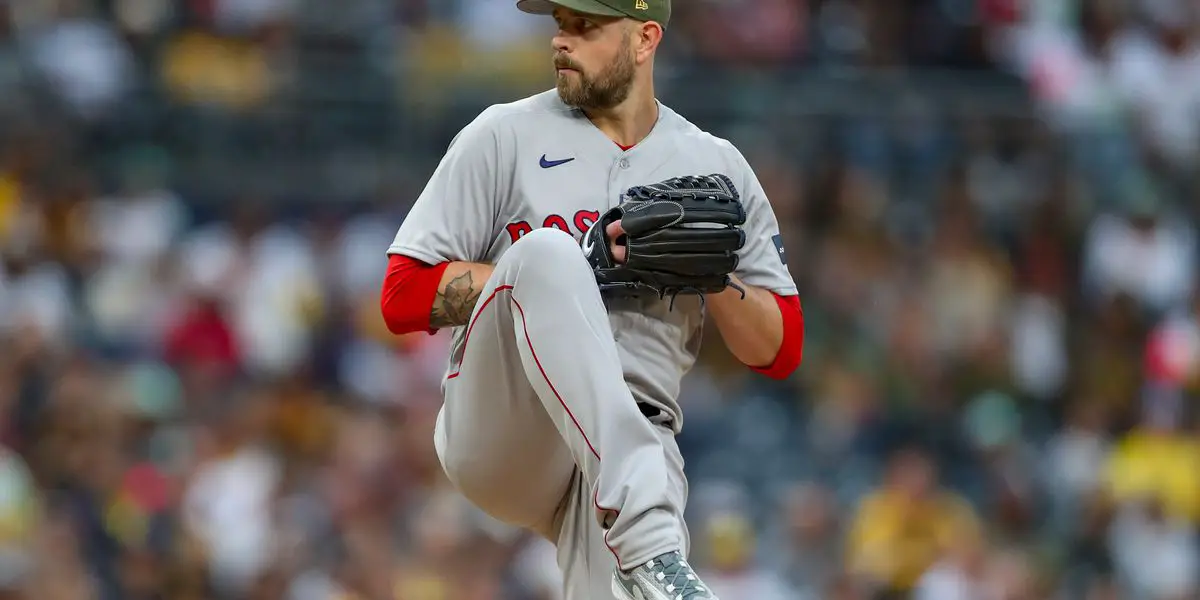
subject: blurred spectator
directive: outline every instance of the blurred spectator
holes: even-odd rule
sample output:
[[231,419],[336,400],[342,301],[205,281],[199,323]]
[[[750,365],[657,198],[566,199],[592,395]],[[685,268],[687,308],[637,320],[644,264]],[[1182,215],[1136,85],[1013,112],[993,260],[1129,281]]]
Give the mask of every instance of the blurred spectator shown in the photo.
[[983,548],[980,539],[963,539],[961,544],[952,551],[950,557],[936,565],[922,580],[915,595],[918,600],[977,598],[984,600],[1001,599],[1029,600],[1040,597],[1034,571],[1027,558],[1022,552],[1011,550],[990,550]]
[[1026,11],[1026,23],[1011,40],[1010,56],[1017,71],[1029,80],[1031,92],[1045,110],[1049,124],[1067,137],[1073,161],[1082,169],[1098,194],[1112,188],[1134,163],[1136,151],[1129,134],[1133,126],[1127,118],[1132,103],[1131,90],[1117,67],[1124,48],[1131,38],[1128,3],[1114,0],[1084,0],[1079,2],[1040,2],[1030,4]]
[[131,52],[110,21],[100,18],[87,2],[79,0],[62,0],[57,2],[41,4],[54,7],[54,14],[44,15],[42,19],[24,22],[19,32],[34,68],[46,79],[73,114],[89,120],[99,119],[117,107],[134,87],[136,74]]
[[1179,307],[1167,314],[1148,336],[1145,351],[1145,367],[1147,383],[1161,389],[1194,392],[1200,384],[1200,296],[1194,296],[1186,307]]
[[938,486],[935,466],[923,451],[913,448],[904,448],[891,457],[883,486],[863,499],[857,509],[848,537],[847,562],[853,572],[869,581],[879,589],[895,593],[910,592],[923,574],[957,540],[964,536],[978,535],[979,525],[973,510],[962,498]]
[[244,595],[267,567],[272,557],[273,533],[272,506],[282,474],[278,459],[264,447],[266,415],[270,400],[263,391],[231,398],[218,398],[211,401],[212,416],[194,451],[195,471],[187,488],[183,491],[182,508],[189,533],[196,536],[209,560],[215,589],[223,594]]
[[[182,103],[201,107],[214,106],[240,110],[257,107],[266,101],[275,85],[278,73],[272,71],[267,48],[243,37],[223,36],[211,31],[193,30],[180,32],[164,50],[161,60],[161,76],[172,96]],[[235,28],[241,24],[236,14],[229,16]]]
[[1012,366],[1014,382],[1020,392],[1032,398],[1043,401],[1050,401],[1057,398],[1064,391],[1067,381],[1069,360],[1067,352],[1067,317],[1061,305],[1050,298],[1036,294],[1027,294],[1015,299],[1012,304],[1012,322],[1009,334],[1010,354],[1009,360]]
[[770,548],[770,555],[775,556],[779,563],[777,570],[784,575],[786,584],[801,597],[821,597],[824,590],[829,588],[840,570],[838,557],[841,552],[838,515],[836,506],[837,498],[831,491],[816,484],[809,483],[788,487],[784,493],[780,532],[782,539]]
[[1196,529],[1192,523],[1166,513],[1160,500],[1148,496],[1142,501],[1125,503],[1115,521],[1110,536],[1110,543],[1115,557],[1118,574],[1135,597],[1177,599],[1193,597],[1199,592],[1200,555],[1197,548]]
[[5,492],[0,499],[0,587],[8,589],[19,586],[28,579],[36,557],[36,540],[45,518],[40,494],[27,465],[21,457],[11,449],[5,448],[0,456],[0,486]]
[[718,597],[752,597],[774,600],[795,599],[799,600],[809,597],[799,595],[796,591],[790,590],[779,574],[755,560],[755,536],[747,515],[730,512],[711,514],[705,521],[697,540],[700,544],[697,553],[706,555],[708,568],[701,575]]
[[1200,458],[1200,444],[1191,433],[1183,427],[1183,400],[1178,393],[1148,391],[1143,400],[1142,419],[1139,425],[1118,439],[1105,466],[1104,483],[1108,491],[1120,505],[1134,504],[1147,500],[1159,504],[1159,509],[1170,518],[1192,523],[1200,522],[1200,471],[1194,468]]
[[1195,287],[1196,232],[1190,223],[1169,217],[1171,212],[1150,182],[1140,177],[1125,182],[1121,192],[1122,208],[1116,212],[1100,214],[1089,227],[1084,248],[1084,285],[1094,303],[1119,294],[1127,294],[1137,301],[1142,309],[1157,314],[1176,308],[1189,298]]
[[1105,593],[1115,593],[1122,588],[1117,583],[1115,559],[1111,550],[1108,537],[1112,522],[1112,507],[1109,498],[1100,491],[1083,498],[1076,506],[1080,513],[1068,524],[1063,553],[1065,568],[1059,587],[1061,592],[1069,597],[1099,595],[1103,598]]
[[1048,441],[1044,451],[1041,475],[1052,507],[1050,523],[1053,528],[1064,534],[1075,531],[1082,523],[1078,508],[1086,504],[1087,500],[1103,488],[1102,472],[1111,448],[1111,441],[1108,436],[1109,426],[1106,409],[1091,398],[1074,399],[1067,408],[1063,428]]
[[312,333],[307,324],[321,310],[316,266],[310,241],[287,223],[268,223],[251,201],[241,219],[232,224],[216,223],[196,231],[184,241],[184,268],[188,284],[219,300],[235,332],[237,343],[243,354],[244,366],[252,372],[267,375],[281,374],[298,367],[304,359],[307,339]]
[[1038,512],[1043,500],[1039,492],[1036,474],[1026,467],[1039,459],[1039,452],[1023,439],[1024,424],[1019,408],[1011,397],[995,391],[988,391],[971,400],[964,408],[966,438],[977,455],[980,472],[977,476],[984,490],[982,504],[985,519],[997,529],[996,538],[1006,540],[1021,540],[1034,534]]
[[1133,111],[1133,124],[1137,128],[1154,165],[1160,165],[1174,172],[1191,167],[1200,156],[1200,127],[1195,116],[1200,112],[1200,48],[1196,35],[1199,14],[1194,4],[1174,1],[1150,1],[1141,4],[1149,28],[1135,31],[1114,56],[1115,71]]

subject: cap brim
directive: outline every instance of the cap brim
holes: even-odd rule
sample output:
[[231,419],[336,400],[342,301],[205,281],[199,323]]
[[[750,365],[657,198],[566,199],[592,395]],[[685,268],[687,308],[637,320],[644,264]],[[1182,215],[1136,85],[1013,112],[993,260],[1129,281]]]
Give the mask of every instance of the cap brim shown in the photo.
[[530,14],[545,15],[553,14],[554,9],[560,7],[586,14],[603,16],[624,17],[629,16],[624,13],[608,6],[597,0],[518,0],[517,9]]

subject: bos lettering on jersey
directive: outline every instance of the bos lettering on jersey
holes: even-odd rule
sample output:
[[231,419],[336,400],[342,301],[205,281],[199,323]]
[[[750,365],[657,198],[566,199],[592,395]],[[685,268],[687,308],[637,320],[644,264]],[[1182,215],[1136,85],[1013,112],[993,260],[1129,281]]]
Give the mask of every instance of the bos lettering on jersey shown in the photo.
[[[595,210],[579,210],[569,217],[557,214],[551,214],[542,219],[539,227],[552,227],[571,234],[578,239],[595,223],[599,220],[600,212]],[[515,243],[524,235],[532,231],[536,227],[525,219],[508,223],[505,228],[511,243]]]

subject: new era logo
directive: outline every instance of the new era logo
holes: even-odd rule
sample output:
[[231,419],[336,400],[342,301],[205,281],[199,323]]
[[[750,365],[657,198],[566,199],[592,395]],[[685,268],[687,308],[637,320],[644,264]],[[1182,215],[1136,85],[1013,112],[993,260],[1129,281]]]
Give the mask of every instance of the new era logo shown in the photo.
[[649,10],[649,6],[647,0],[636,0],[635,5],[635,9],[644,11],[645,10]]

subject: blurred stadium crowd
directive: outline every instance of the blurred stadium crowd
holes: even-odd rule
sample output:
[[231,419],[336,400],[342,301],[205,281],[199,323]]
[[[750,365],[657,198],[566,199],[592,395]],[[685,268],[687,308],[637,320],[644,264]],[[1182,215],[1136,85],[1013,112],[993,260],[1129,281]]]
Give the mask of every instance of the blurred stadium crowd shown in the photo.
[[[684,389],[688,425],[680,438],[690,473],[694,561],[724,598],[766,600],[905,598],[924,600],[1183,600],[1200,597],[1200,431],[1195,396],[1200,387],[1197,215],[1200,138],[1200,16],[1187,0],[694,0],[678,3],[661,72],[663,100],[746,151],[780,215],[807,317],[806,361],[792,381],[766,382],[734,363],[714,337]],[[508,0],[0,0],[0,598],[51,600],[376,600],[554,599],[558,596],[552,548],[482,517],[445,487],[430,441],[447,336],[390,336],[378,315],[378,293],[392,234],[452,135],[482,107],[549,87],[547,24],[518,13]]]

